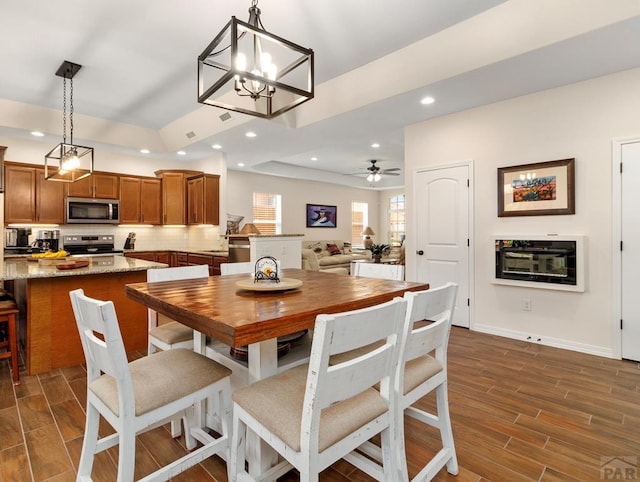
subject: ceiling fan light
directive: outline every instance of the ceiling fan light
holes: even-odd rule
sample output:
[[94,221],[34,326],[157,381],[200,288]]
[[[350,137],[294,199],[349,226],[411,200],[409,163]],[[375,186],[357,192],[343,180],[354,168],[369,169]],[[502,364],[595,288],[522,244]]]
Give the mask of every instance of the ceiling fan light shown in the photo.
[[381,180],[381,175],[378,173],[376,173],[373,178],[374,182],[377,182]]
[[366,179],[368,182],[372,182],[374,178],[374,175],[373,174],[369,174]]

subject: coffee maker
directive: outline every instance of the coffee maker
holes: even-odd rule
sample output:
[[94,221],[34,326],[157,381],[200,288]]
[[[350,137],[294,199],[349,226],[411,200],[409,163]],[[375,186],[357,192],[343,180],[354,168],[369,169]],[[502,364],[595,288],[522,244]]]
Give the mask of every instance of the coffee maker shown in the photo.
[[39,230],[35,241],[33,245],[41,250],[45,250],[58,251],[59,247],[60,230]]
[[29,247],[29,237],[31,234],[31,228],[6,228],[5,231],[5,247],[10,248],[25,248]]

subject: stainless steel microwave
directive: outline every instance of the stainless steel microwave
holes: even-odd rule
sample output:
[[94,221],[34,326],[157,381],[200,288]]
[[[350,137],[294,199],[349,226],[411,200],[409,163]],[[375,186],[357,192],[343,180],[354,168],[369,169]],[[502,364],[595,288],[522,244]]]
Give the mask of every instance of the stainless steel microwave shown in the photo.
[[81,198],[73,197],[68,197],[66,204],[66,215],[67,223],[72,224],[118,224],[120,220],[119,200],[109,199]]

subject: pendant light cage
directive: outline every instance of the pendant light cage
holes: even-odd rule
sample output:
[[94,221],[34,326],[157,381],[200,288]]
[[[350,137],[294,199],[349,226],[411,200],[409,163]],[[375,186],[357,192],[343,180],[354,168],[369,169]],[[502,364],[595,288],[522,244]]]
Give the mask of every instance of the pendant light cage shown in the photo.
[[[73,102],[73,78],[82,66],[65,60],[56,72],[56,76],[63,77],[63,141],[46,154],[44,167],[46,180],[65,182],[74,182],[87,177],[93,173],[94,159],[94,148],[73,144],[73,131],[74,127],[73,120],[74,109]],[[70,107],[69,111],[70,133],[69,142],[67,142],[67,79],[70,79]]]
[[234,16],[198,57],[198,102],[233,111],[268,119],[278,116],[298,106],[314,97],[314,55],[313,51],[270,33],[263,29],[256,0],[249,9],[250,17],[249,22],[240,21]]

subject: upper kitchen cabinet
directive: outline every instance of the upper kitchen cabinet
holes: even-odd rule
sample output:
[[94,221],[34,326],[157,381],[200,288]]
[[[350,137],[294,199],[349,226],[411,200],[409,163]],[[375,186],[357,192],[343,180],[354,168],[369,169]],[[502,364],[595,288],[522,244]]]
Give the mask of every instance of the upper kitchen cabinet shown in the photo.
[[219,225],[219,175],[207,174],[202,174],[187,178],[187,202],[188,224],[192,225],[203,224]]
[[150,224],[162,224],[161,179],[127,176],[120,176],[120,222],[124,224],[128,223],[135,224],[139,223]]
[[93,174],[76,182],[68,184],[67,195],[70,197],[79,197],[109,199],[118,199],[119,193],[119,178],[118,174],[99,173],[94,172]]
[[64,199],[65,183],[54,181],[46,181],[44,177],[44,170],[40,168],[23,164],[15,165],[8,163],[5,167],[5,194],[4,198],[5,204],[5,223],[24,224],[33,223],[60,224],[64,223]]
[[160,177],[162,181],[162,224],[167,225],[186,225],[186,178],[203,173],[199,171],[169,170],[160,170],[155,172],[156,176]]

